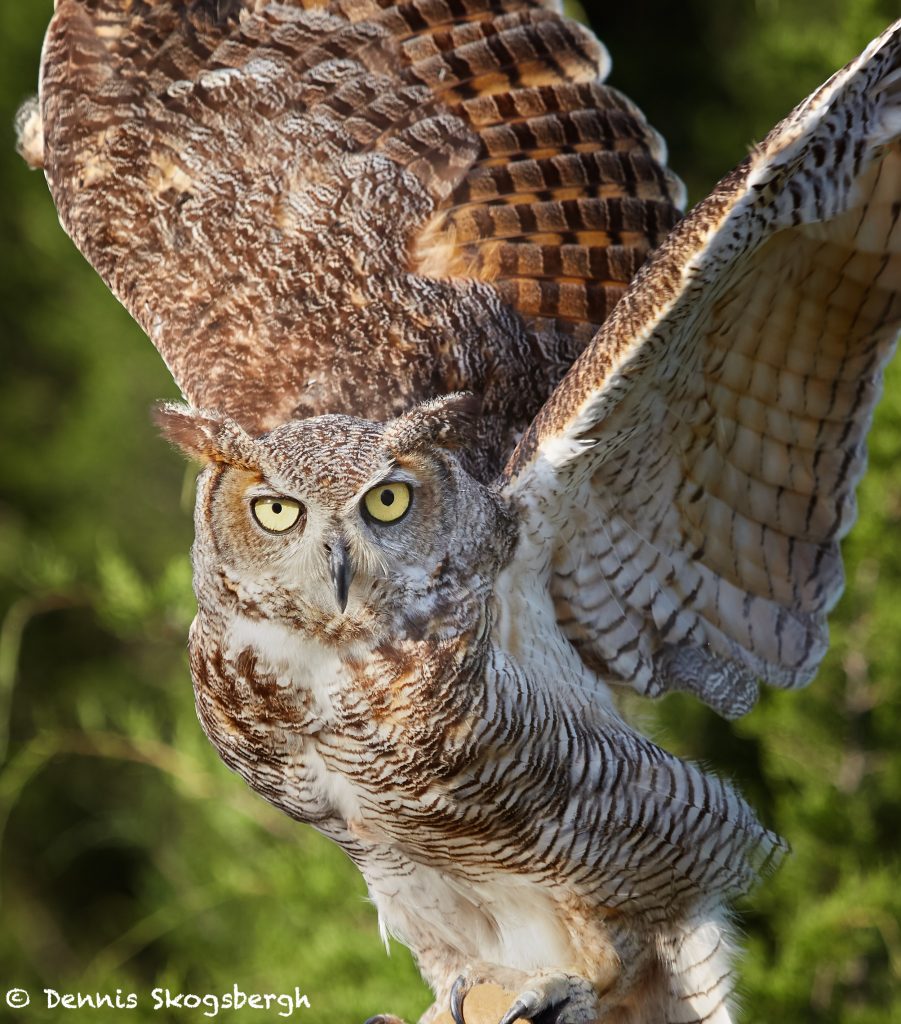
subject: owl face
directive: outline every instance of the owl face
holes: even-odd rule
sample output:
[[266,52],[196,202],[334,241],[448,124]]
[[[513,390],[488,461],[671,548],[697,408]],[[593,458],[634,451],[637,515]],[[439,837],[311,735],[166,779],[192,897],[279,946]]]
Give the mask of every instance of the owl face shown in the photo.
[[[198,485],[196,561],[197,579],[217,577],[293,625],[344,636],[351,632],[407,632],[417,619],[433,616],[436,599],[453,589],[470,594],[486,582],[484,553],[494,562],[504,546],[496,544],[506,513],[495,493],[468,476],[449,447],[466,429],[467,411],[446,398],[384,425],[336,415],[290,422],[254,440],[230,420],[169,406],[159,415],[162,428],[174,442],[208,463]],[[483,579],[472,581],[473,567],[480,566]]]

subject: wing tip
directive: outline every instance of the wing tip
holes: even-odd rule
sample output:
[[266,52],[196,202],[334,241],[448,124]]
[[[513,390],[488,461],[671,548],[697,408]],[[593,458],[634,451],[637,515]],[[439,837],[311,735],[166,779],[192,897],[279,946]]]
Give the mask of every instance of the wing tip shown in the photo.
[[[753,151],[754,163],[773,159],[792,149],[793,145],[810,134],[811,124],[825,115],[836,101],[860,75],[879,76],[866,82],[870,98],[884,92],[886,98],[881,107],[889,109],[880,121],[874,126],[872,146],[883,145],[897,136],[899,117],[893,116],[898,106],[898,75],[901,58],[901,18],[891,24],[868,44],[859,54],[838,70],[801,102],[781,121],[775,126]],[[888,68],[882,66],[888,60]]]

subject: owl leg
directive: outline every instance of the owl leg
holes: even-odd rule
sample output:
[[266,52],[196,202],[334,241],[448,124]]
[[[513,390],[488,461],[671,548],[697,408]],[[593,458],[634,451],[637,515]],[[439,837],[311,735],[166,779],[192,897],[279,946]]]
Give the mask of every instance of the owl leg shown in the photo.
[[707,913],[699,912],[692,918],[677,926],[672,926],[670,931],[659,939],[662,955],[668,969],[669,1008],[666,1019],[676,1024],[685,1021],[701,1021],[705,1024],[731,1024],[734,1020],[732,1010],[735,981],[732,966],[735,947],[731,928],[722,909]]
[[594,1024],[597,1018],[598,1002],[596,988],[587,980],[575,975],[560,972],[540,975],[530,979],[528,988],[523,990],[498,1024],[512,1024],[520,1018],[539,1024]]
[[[602,921],[582,913],[578,904],[567,905],[567,917],[574,946],[575,960],[566,965],[529,974],[486,964],[466,970],[450,990],[450,1010],[455,1024],[512,1024],[519,1019],[539,1024],[594,1024],[601,1019],[610,1024],[660,1024],[667,1001],[666,980],[655,943],[648,941],[647,932],[624,916],[610,916]],[[491,1021],[483,1020],[484,1014],[473,1016],[464,1005],[467,991],[480,981],[491,981],[518,995]],[[709,1024],[727,1024],[716,1019]]]
[[[560,971],[537,974],[528,979],[525,987],[519,990],[519,994],[497,1024],[511,1024],[520,1019],[528,1020],[536,1024],[594,1024],[597,1018],[598,1002],[597,990],[591,982],[577,975]],[[469,976],[463,975],[458,978],[451,990],[450,1009],[455,1024],[473,1024],[464,1017],[464,1003],[466,995],[474,983]]]

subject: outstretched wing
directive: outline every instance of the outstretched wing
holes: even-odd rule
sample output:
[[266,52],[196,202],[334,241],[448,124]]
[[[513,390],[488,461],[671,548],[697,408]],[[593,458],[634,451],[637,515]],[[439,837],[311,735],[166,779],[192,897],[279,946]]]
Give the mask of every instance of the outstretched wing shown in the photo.
[[757,678],[781,687],[801,686],[812,677],[827,645],[826,616],[844,585],[839,543],[855,517],[855,486],[865,467],[865,437],[901,322],[901,33],[899,21],[778,125],[757,150],[684,220],[647,263],[622,301],[531,425],[505,469],[506,490],[523,508],[524,534],[520,557],[547,574],[558,622],[583,657],[604,679],[630,683],[645,695],[687,689],[730,717],[746,712],[757,697]]
[[[506,438],[524,428],[612,306],[646,255],[676,221],[681,186],[665,169],[662,143],[627,99],[600,84],[607,67],[606,52],[588,31],[533,0],[292,0],[58,0],[45,45],[40,95],[45,170],[65,228],[158,347],[187,398],[197,406],[217,408],[256,433],[294,416],[338,411],[386,419],[437,393],[469,388],[486,397],[485,443],[496,447],[495,470]],[[41,158],[34,130],[22,144]]]

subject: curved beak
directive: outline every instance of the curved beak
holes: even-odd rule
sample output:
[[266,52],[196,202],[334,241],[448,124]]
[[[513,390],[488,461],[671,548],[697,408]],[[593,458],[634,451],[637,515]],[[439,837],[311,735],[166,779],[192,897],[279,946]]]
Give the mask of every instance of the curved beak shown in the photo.
[[329,570],[339,608],[342,613],[345,611],[348,599],[349,588],[354,576],[354,571],[345,541],[341,538],[336,538],[326,546],[329,558]]

